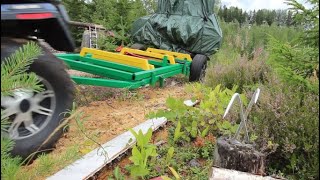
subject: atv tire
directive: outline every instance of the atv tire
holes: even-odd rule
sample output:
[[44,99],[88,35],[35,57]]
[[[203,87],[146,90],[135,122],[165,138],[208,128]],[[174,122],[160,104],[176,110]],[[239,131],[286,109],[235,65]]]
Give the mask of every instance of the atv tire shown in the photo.
[[208,60],[207,56],[199,54],[196,54],[193,59],[191,64],[189,80],[191,82],[199,81],[203,81],[205,76],[207,65],[207,60]]
[[[32,94],[26,101],[30,100],[29,105],[24,108],[24,111],[22,111],[22,100],[20,106],[20,110],[14,115],[9,116],[9,122],[13,122],[18,113],[29,113],[30,111],[32,122],[33,122],[32,127],[36,126],[39,129],[33,129],[33,132],[29,130],[31,126],[26,127],[25,122],[27,118],[20,124],[17,133],[18,137],[12,138],[15,142],[15,145],[12,151],[12,155],[18,155],[25,158],[38,150],[43,152],[44,151],[52,149],[57,141],[61,136],[64,130],[61,128],[56,131],[56,129],[67,116],[66,111],[71,110],[74,97],[74,85],[65,69],[67,69],[63,62],[42,46],[43,51],[43,54],[38,57],[29,68],[29,72],[34,72],[40,79],[45,88],[45,91],[51,96],[45,95],[41,96],[41,92]],[[28,41],[24,39],[17,39],[1,37],[1,64],[5,63],[4,58],[9,56],[13,53]],[[32,106],[33,102],[38,102],[38,107],[43,107],[51,110],[50,115],[41,114],[45,111],[36,112],[32,110]],[[4,109],[3,104],[3,98],[1,98],[1,108]],[[48,137],[50,137],[48,141],[44,144]],[[37,101],[35,101],[37,95]]]

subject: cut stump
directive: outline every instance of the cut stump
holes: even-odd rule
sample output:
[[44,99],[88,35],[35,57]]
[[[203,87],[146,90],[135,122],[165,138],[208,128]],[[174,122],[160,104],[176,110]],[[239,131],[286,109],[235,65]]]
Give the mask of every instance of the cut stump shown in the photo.
[[254,149],[254,147],[250,144],[243,144],[238,141],[233,139],[229,139],[225,137],[221,137],[217,139],[217,143],[215,151],[215,155],[214,166],[229,169],[250,173],[258,175],[265,175],[265,163],[266,159],[264,154]]

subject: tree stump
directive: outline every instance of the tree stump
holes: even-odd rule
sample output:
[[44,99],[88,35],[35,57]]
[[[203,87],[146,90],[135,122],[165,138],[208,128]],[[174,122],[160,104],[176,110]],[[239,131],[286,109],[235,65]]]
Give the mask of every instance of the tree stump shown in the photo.
[[243,144],[238,141],[233,139],[229,139],[225,137],[221,137],[217,139],[215,151],[214,162],[214,166],[229,169],[260,175],[265,175],[265,163],[266,159],[264,154],[258,151],[250,144]]

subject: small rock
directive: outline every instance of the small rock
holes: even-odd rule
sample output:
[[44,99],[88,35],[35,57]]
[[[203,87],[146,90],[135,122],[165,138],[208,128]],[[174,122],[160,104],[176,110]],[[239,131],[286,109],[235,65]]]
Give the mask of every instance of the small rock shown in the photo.
[[192,159],[189,163],[190,166],[193,167],[199,167],[200,165],[200,164],[196,159]]
[[198,100],[194,101],[190,100],[185,100],[184,103],[186,106],[192,107],[199,103],[199,101]]

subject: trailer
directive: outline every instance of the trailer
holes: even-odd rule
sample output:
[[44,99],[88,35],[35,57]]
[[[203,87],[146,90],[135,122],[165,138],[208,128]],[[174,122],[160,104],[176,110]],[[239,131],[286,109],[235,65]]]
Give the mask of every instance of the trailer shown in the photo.
[[192,59],[190,55],[188,54],[174,52],[152,48],[147,48],[145,51],[131,48],[122,48],[120,52],[111,52],[90,48],[82,48],[79,54],[55,54],[58,58],[65,62],[70,69],[88,73],[95,75],[100,77],[93,77],[71,76],[71,77],[75,83],[85,85],[102,86],[106,87],[134,89],[147,85],[155,86],[158,81],[161,88],[162,86],[163,88],[165,79],[176,75],[181,74],[188,76],[190,81],[202,80],[204,76],[204,72],[207,64],[207,56],[197,55]]

